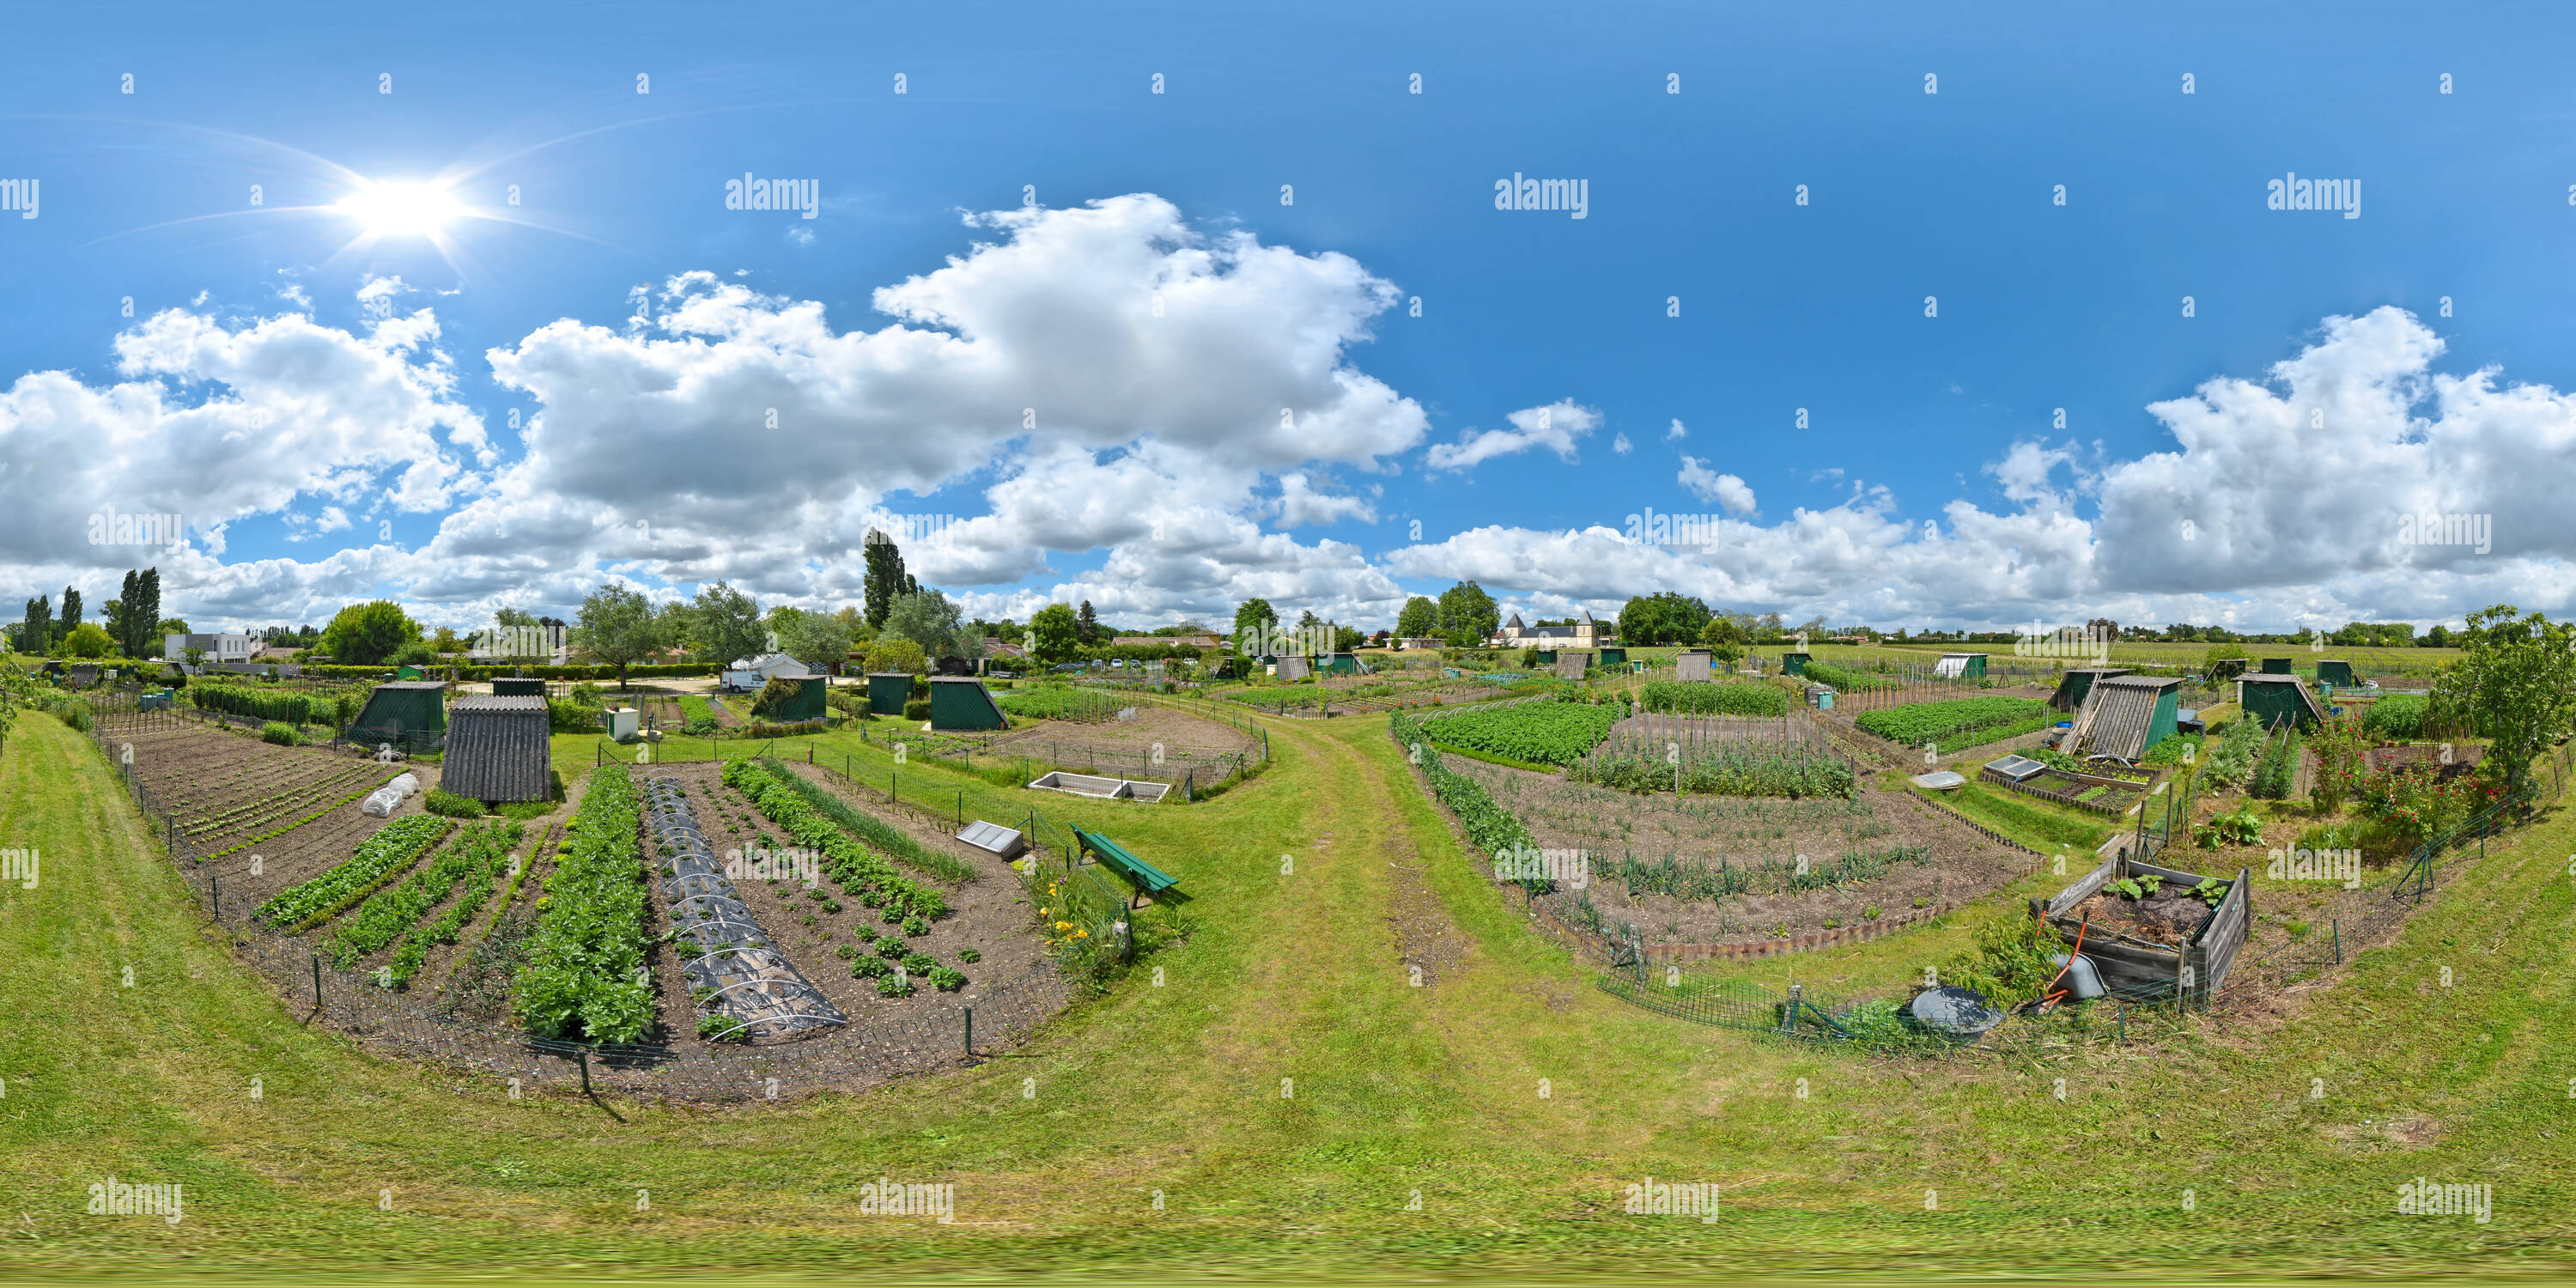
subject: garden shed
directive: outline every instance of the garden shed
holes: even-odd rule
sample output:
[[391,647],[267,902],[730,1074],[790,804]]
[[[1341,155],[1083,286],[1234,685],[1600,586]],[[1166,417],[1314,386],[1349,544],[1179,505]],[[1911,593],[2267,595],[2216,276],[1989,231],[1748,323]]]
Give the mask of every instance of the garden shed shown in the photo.
[[931,698],[931,723],[934,730],[966,729],[975,730],[1006,729],[1008,722],[982,680],[972,677],[935,677],[930,680]]
[[797,678],[781,675],[768,680],[750,708],[755,718],[781,723],[790,723],[824,718],[826,714],[826,681],[821,677]]
[[1553,666],[1558,661],[1558,650],[1551,649],[1537,649],[1534,653],[1534,661],[1541,665]]
[[1683,682],[1704,682],[1713,680],[1713,655],[1704,651],[1684,651],[1675,657],[1675,680]]
[[1985,677],[1989,654],[1980,653],[1945,653],[1936,665],[1936,675],[1946,678],[1981,679]]
[[370,746],[386,743],[418,742],[442,736],[447,728],[444,700],[446,685],[441,681],[414,680],[386,682],[375,686],[349,732],[350,739]]
[[2176,731],[2180,679],[2127,675],[2108,678],[2093,686],[2065,741],[2070,754],[2085,756],[2107,756],[2134,763],[2165,738],[2172,736]]
[[1358,674],[1361,669],[1359,662],[1355,655],[1349,652],[1334,652],[1319,660],[1319,671],[1324,674],[1347,675]]
[[1623,666],[1627,663],[1626,649],[1618,647],[1603,647],[1598,650],[1597,659],[1599,665],[1604,667]]
[[1561,678],[1582,679],[1590,667],[1591,656],[1589,652],[1567,650],[1560,653],[1555,664],[1555,674]]
[[910,694],[913,676],[904,672],[867,673],[868,709],[871,714],[901,716]]
[[2261,673],[2272,675],[2293,675],[2293,659],[2284,657],[2262,659],[2260,665]]
[[1313,673],[1308,658],[1292,655],[1283,655],[1278,657],[1275,666],[1276,678],[1285,681],[1307,678]]
[[2323,659],[2317,662],[2316,677],[2319,683],[2348,687],[2357,683],[2349,660]]
[[460,697],[450,713],[440,786],[445,790],[489,803],[539,801],[551,798],[548,704],[543,696]]
[[1783,654],[1783,673],[1790,676],[1802,676],[1806,665],[1811,659],[1807,652],[1788,652]]
[[2093,685],[2105,679],[2130,674],[2130,668],[2071,668],[2063,672],[2055,693],[2049,704],[2056,710],[2067,712],[2077,711],[2081,709]]
[[541,678],[497,677],[491,681],[494,696],[520,697],[531,696],[542,698],[546,696],[546,682]]
[[2303,726],[2324,721],[2326,714],[2314,695],[2297,676],[2268,673],[2243,676],[2239,682],[2239,698],[2246,719],[2257,721],[2268,729],[2276,729],[2286,720]]

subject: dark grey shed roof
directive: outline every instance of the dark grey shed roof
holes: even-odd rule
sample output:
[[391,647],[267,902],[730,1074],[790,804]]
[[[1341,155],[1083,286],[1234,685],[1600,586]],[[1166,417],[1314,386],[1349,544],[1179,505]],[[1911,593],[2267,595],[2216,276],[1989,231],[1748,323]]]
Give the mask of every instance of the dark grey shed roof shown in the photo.
[[478,696],[459,699],[450,708],[441,784],[444,790],[488,802],[542,801],[551,797],[548,705],[544,698],[532,696]]
[[2144,754],[2151,721],[2160,696],[2179,687],[2180,679],[2131,675],[2108,677],[2095,683],[2073,725],[2069,742],[2076,754],[2115,757],[2132,762]]

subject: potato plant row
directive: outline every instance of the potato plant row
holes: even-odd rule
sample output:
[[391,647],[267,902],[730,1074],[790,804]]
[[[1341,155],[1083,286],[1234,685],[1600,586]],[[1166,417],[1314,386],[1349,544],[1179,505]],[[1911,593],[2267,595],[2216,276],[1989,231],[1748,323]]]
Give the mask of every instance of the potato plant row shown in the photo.
[[611,762],[593,771],[583,804],[572,820],[539,904],[539,920],[526,945],[526,959],[516,978],[516,1007],[523,1022],[540,1037],[622,1044],[643,1041],[655,1022],[655,1007],[646,966],[648,903],[640,834],[641,806],[627,765]]

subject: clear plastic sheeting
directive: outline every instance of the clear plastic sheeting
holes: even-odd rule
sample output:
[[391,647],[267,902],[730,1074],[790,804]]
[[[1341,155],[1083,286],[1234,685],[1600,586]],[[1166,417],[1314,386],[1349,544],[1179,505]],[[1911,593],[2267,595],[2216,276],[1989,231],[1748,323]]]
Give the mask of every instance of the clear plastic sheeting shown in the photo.
[[367,797],[360,807],[363,813],[376,817],[388,817],[411,795],[419,792],[419,779],[407,772],[398,776]]
[[645,817],[655,837],[654,871],[670,908],[683,973],[700,1009],[719,1018],[701,1033],[717,1041],[780,1041],[847,1024],[847,1018],[776,949],[747,904],[739,896],[697,822],[681,781],[664,773],[644,782]]

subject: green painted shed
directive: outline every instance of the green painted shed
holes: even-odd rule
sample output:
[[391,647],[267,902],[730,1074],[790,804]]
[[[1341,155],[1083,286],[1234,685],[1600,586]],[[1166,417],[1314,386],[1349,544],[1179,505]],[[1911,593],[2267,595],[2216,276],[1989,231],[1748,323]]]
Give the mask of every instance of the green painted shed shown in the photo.
[[2317,678],[2319,682],[2345,687],[2353,686],[2357,682],[2349,660],[2323,659],[2317,662]]
[[2133,763],[2177,730],[2180,679],[2126,675],[2103,678],[2093,685],[2064,742],[2074,755],[2111,757]]
[[910,694],[913,676],[908,673],[870,673],[866,676],[869,699],[868,709],[872,714],[901,716]]
[[1605,667],[1626,665],[1628,659],[1624,647],[1603,647],[1598,650],[1597,657],[1599,665]]
[[2061,679],[2049,705],[2062,712],[2073,712],[2081,709],[2093,685],[2105,679],[2130,674],[2129,668],[2070,668],[2061,674]]
[[1558,657],[1558,650],[1552,649],[1535,649],[1535,662],[1541,665],[1554,665]]
[[966,729],[971,730],[1006,729],[1008,723],[983,681],[973,677],[934,677],[930,679],[931,699],[931,723],[934,730]]
[[497,677],[492,680],[493,696],[533,696],[542,698],[546,696],[546,681],[539,678]]
[[440,681],[393,681],[376,685],[349,731],[350,739],[368,745],[443,736],[447,727],[444,699],[445,683]]
[[751,707],[754,718],[779,723],[791,723],[824,718],[826,714],[826,681],[818,676],[802,679],[774,676],[767,680]]
[[1988,655],[1983,653],[1945,653],[1936,668],[1938,674],[1947,677],[1967,679],[1981,679],[1986,676]]
[[2286,722],[2293,722],[2303,727],[2322,722],[2327,716],[2314,695],[2297,676],[2267,673],[2242,676],[2239,682],[2239,692],[2245,718],[2259,722],[2268,729],[2276,729]]
[[1324,674],[1350,675],[1359,673],[1359,665],[1355,655],[1348,652],[1336,652],[1317,659],[1317,672]]
[[2289,675],[2294,673],[2292,658],[2279,657],[2261,659],[2261,673],[2272,675]]
[[1799,676],[1804,674],[1805,667],[1811,656],[1804,652],[1788,652],[1783,655],[1784,674],[1791,676]]

